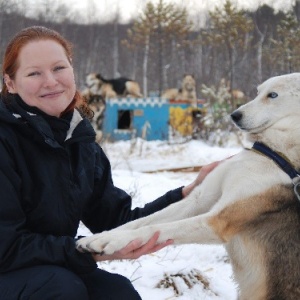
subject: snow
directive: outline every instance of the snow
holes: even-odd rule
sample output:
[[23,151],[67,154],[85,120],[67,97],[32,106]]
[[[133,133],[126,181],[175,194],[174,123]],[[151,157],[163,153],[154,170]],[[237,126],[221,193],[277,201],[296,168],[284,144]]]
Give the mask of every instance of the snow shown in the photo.
[[[122,274],[130,279],[141,296],[143,300],[171,300],[216,299],[229,300],[236,299],[237,295],[236,285],[233,280],[231,266],[225,248],[219,245],[196,245],[169,246],[155,253],[143,256],[135,260],[123,260],[109,261],[98,263],[99,267],[110,272]],[[139,139],[131,141],[122,141],[114,143],[104,143],[102,146],[110,160],[113,172],[113,178],[115,185],[127,191],[133,198],[133,206],[142,206],[160,196],[169,190],[189,183],[193,181],[198,173],[165,171],[153,173],[150,171],[159,170],[167,170],[173,168],[203,165],[213,161],[220,160],[235,154],[241,150],[241,146],[231,146],[224,148],[210,146],[200,141],[193,140],[186,143],[171,145],[164,141],[155,141],[147,142]],[[82,224],[77,234],[86,235],[90,234]]]

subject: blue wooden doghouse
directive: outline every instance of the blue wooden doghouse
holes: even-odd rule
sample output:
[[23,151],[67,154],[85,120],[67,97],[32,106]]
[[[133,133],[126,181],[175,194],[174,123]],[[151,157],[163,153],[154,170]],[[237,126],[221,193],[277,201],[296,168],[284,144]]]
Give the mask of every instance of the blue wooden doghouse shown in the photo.
[[[179,106],[184,109],[190,106],[189,101],[176,101],[158,97],[150,97],[148,98],[113,98],[107,99],[102,129],[103,136],[113,141],[124,140],[129,140],[135,137],[141,137],[146,140],[167,140],[169,135],[169,129],[170,107]],[[198,105],[200,108],[203,104],[203,100],[198,100]]]

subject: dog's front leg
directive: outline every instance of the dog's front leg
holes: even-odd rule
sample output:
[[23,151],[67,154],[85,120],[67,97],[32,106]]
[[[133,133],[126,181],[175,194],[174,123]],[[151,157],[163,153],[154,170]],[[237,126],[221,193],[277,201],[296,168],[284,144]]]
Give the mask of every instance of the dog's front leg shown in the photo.
[[211,244],[219,244],[223,242],[221,238],[217,235],[209,224],[210,218],[206,215],[202,215],[178,221],[167,223],[151,225],[132,230],[117,230],[109,231],[94,235],[90,237],[84,238],[78,241],[77,247],[84,250],[108,255],[112,254],[126,246],[131,241],[138,239],[144,244],[152,237],[155,232],[160,231],[158,242],[163,242],[170,239],[174,240],[174,244],[190,244],[194,243]]
[[162,210],[154,213],[150,215],[131,222],[125,224],[113,230],[124,230],[140,228],[140,227],[153,224],[159,224],[171,222],[178,220],[185,219],[198,215],[205,213],[213,206],[218,198],[218,194],[211,192],[202,197],[203,191],[202,187],[200,185],[194,189],[190,195],[180,201],[170,205]]

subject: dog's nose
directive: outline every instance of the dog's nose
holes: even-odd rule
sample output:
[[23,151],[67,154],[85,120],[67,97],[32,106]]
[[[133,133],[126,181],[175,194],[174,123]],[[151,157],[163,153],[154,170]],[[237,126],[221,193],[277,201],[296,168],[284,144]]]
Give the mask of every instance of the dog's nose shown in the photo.
[[242,112],[241,112],[237,110],[235,111],[231,114],[231,116],[232,120],[236,123],[237,123],[241,120],[243,116]]

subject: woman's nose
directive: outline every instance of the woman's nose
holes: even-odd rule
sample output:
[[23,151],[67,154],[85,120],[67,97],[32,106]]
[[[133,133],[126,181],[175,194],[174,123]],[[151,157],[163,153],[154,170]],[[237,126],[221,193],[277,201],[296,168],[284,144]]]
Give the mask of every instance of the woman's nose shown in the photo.
[[49,86],[53,86],[57,84],[57,80],[55,76],[52,72],[47,72],[46,74],[45,72],[44,81],[44,85],[48,87]]

